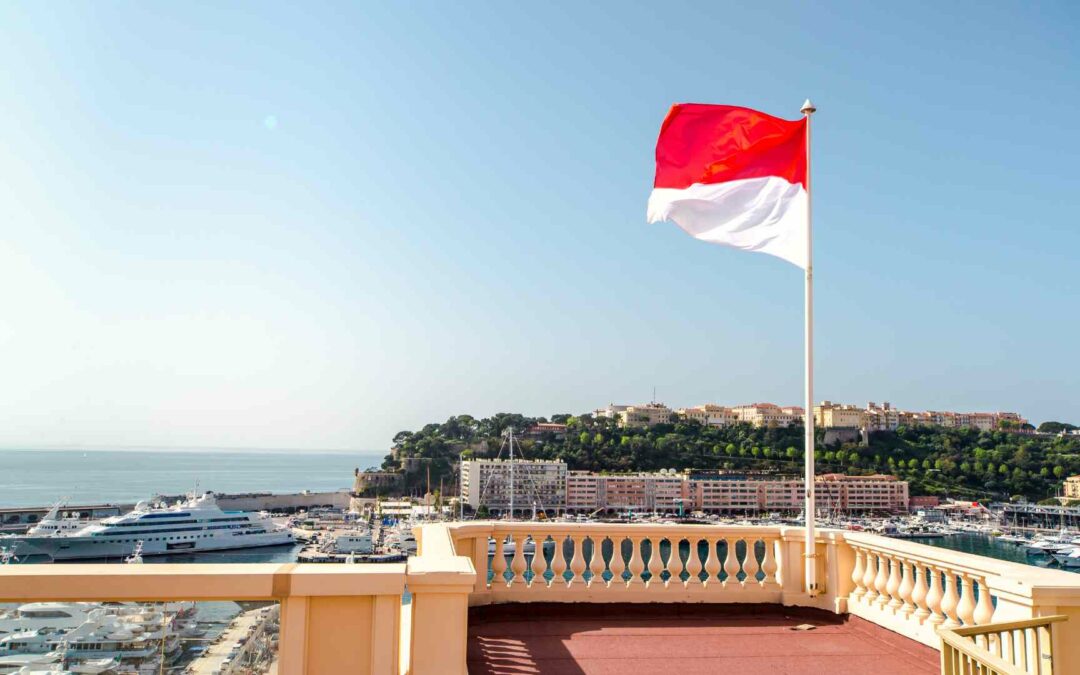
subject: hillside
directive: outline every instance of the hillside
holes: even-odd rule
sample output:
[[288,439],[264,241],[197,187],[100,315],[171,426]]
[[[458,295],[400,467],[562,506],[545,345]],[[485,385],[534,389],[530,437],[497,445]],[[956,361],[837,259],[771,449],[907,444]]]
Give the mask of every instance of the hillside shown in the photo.
[[[1064,476],[1080,473],[1080,438],[930,427],[901,428],[893,432],[873,432],[868,448],[850,442],[823,447],[819,433],[816,471],[856,474],[891,473],[911,482],[911,494],[930,494],[977,499],[1007,499],[1019,495],[1036,501],[1054,495]],[[568,431],[562,439],[549,434],[519,443],[526,458],[565,460],[570,468],[603,472],[650,471],[662,469],[729,469],[801,474],[803,452],[802,427],[756,428],[743,423],[716,429],[690,420],[638,429],[620,429],[612,419],[554,414],[550,421],[567,423]],[[501,414],[480,420],[463,414],[440,424],[429,424],[416,432],[402,431],[394,437],[394,451],[384,459],[383,468],[396,469],[407,464],[412,470],[406,477],[406,491],[413,492],[425,487],[429,469],[432,485],[455,483],[454,468],[460,454],[494,457],[500,448],[502,430],[512,426],[518,433],[544,418],[531,418],[516,414]]]

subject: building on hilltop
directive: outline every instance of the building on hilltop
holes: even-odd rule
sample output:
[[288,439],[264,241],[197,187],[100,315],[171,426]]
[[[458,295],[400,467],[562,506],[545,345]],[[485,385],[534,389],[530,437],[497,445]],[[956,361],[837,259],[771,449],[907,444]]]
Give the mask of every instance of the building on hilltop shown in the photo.
[[618,413],[619,425],[625,428],[639,428],[662,424],[672,423],[676,417],[673,410],[665,405],[653,402],[646,404],[626,406],[622,411]]
[[791,406],[783,407],[770,403],[754,403],[733,407],[733,411],[739,421],[749,423],[757,427],[781,427],[802,423],[805,413],[804,409],[798,406]]
[[841,428],[862,429],[867,423],[867,413],[856,405],[848,405],[836,404],[827,400],[814,407],[815,426],[826,429]]
[[560,440],[564,438],[568,428],[566,424],[556,423],[547,423],[541,422],[528,427],[521,436],[523,439],[532,440],[541,440],[547,434],[551,434],[555,440]]
[[677,410],[678,415],[686,419],[696,421],[705,426],[724,427],[739,422],[738,417],[732,408],[713,404],[706,404],[688,408],[681,408]]

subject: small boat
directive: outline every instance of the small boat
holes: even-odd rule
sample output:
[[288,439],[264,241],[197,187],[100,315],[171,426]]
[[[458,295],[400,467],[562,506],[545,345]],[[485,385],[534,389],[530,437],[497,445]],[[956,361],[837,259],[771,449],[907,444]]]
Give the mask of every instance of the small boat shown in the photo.
[[130,555],[123,560],[127,564],[142,564],[143,562],[142,552],[143,548],[143,540],[138,540],[131,555]]
[[1068,568],[1080,568],[1080,547],[1070,549],[1066,552],[1053,553],[1052,556],[1057,563],[1063,567]]

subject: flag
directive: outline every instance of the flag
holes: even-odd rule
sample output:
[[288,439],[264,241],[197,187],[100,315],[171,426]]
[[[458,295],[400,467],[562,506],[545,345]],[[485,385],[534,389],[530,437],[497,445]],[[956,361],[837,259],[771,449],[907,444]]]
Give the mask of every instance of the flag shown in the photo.
[[656,169],[654,187],[648,201],[648,223],[672,220],[694,238],[735,248],[772,254],[805,269],[807,265],[808,193],[807,120],[787,121],[747,108],[720,105],[677,104],[672,107],[662,125],[656,148]]

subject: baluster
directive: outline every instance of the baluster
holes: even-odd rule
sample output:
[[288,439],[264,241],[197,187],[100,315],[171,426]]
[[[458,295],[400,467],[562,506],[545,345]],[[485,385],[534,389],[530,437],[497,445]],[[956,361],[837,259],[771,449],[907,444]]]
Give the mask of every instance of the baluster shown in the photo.
[[895,612],[898,609],[903,605],[903,601],[898,592],[901,584],[901,576],[900,561],[898,558],[890,556],[890,568],[886,586],[886,594],[891,598],[886,605]]
[[708,553],[704,568],[708,575],[705,584],[707,589],[714,584],[718,587],[722,587],[719,579],[719,573],[721,569],[721,565],[718,556],[717,546],[720,541],[727,541],[726,537],[725,539],[707,539],[709,546]]
[[690,537],[688,541],[689,546],[687,563],[685,568],[689,575],[686,582],[687,589],[693,586],[701,587],[702,581],[699,575],[703,569],[698,549],[699,540],[695,537]]
[[776,540],[770,539],[764,539],[765,544],[764,557],[761,568],[765,575],[764,579],[762,583],[767,586],[778,583],[777,573],[778,567],[775,556]]
[[874,582],[877,572],[877,565],[880,564],[880,558],[876,553],[868,550],[866,558],[866,568],[863,578],[863,586],[865,590],[863,598],[867,605],[872,605],[877,593]]
[[991,622],[994,612],[994,607],[987,583],[984,577],[977,578],[978,588],[978,597],[976,607],[973,616],[973,620],[976,625],[984,625]]
[[898,593],[901,600],[901,613],[906,617],[910,617],[915,610],[915,606],[912,600],[912,595],[914,590],[913,569],[910,561],[903,559],[898,559],[903,575],[902,580],[898,589]]
[[664,585],[669,588],[674,588],[682,585],[681,580],[679,576],[681,564],[681,560],[679,556],[679,537],[667,537],[669,544],[669,555],[662,570],[668,572],[668,578]]
[[724,582],[724,587],[739,585],[738,573],[740,568],[739,562],[737,556],[737,546],[740,539],[729,538],[727,541],[727,549],[723,566],[723,570],[727,576]]
[[917,561],[912,561],[913,565],[913,588],[911,592],[911,601],[914,606],[914,617],[921,625],[931,614],[927,604],[927,596],[928,592],[925,573],[922,564]]
[[943,586],[944,592],[941,603],[941,611],[946,616],[943,627],[954,627],[960,625],[956,611],[959,601],[959,596],[957,590],[956,575],[950,570],[945,570],[945,582]]
[[851,578],[855,586],[850,595],[853,599],[859,599],[865,594],[866,590],[863,581],[863,576],[865,572],[864,560],[866,555],[862,548],[854,548],[855,558],[855,564]]
[[664,568],[660,552],[661,538],[654,536],[649,538],[650,548],[650,557],[647,565],[647,569],[650,574],[650,578],[647,584],[647,588],[652,588],[663,587],[663,580],[660,575]]
[[626,582],[624,575],[626,568],[625,560],[622,551],[623,537],[612,537],[612,556],[610,562],[610,569],[612,576],[608,587],[612,587],[620,585],[625,586]]
[[492,581],[493,588],[496,583],[506,585],[505,573],[507,566],[504,551],[504,535],[496,534],[494,538],[495,540],[495,550],[492,562],[492,570],[494,574]]
[[976,605],[974,594],[974,580],[969,576],[965,574],[960,576],[960,596],[956,611],[959,619],[964,625],[969,626],[974,624],[974,616]]
[[574,548],[574,552],[570,563],[571,579],[567,582],[567,586],[582,585],[585,583],[583,575],[586,567],[583,550],[584,542],[584,536],[571,537]]
[[592,543],[592,555],[590,560],[589,569],[592,574],[592,577],[589,582],[589,587],[596,585],[604,586],[603,574],[606,568],[602,553],[604,537],[591,536],[590,540]]
[[631,557],[628,566],[631,575],[626,586],[633,587],[645,583],[641,576],[645,568],[641,551],[641,547],[643,539],[640,537],[631,537]]
[[538,538],[534,537],[534,553],[530,565],[530,569],[532,576],[530,587],[538,590],[542,588],[546,588],[548,583],[544,576],[546,569],[546,563],[544,555],[544,547],[547,537],[542,536]]
[[568,535],[561,533],[551,535],[554,541],[554,548],[551,569],[553,576],[550,584],[552,588],[566,585],[566,580],[564,574],[567,568],[567,563],[565,558],[564,549],[565,541]]
[[747,540],[746,547],[746,554],[744,558],[742,567],[745,574],[743,584],[761,585],[757,577],[760,566],[757,557],[756,549],[757,539]]
[[944,596],[942,589],[942,580],[940,570],[934,566],[928,565],[926,570],[929,586],[926,598],[927,609],[931,612],[926,622],[936,626],[943,623],[945,619],[944,615],[941,609],[941,603]]
[[874,585],[876,593],[875,600],[878,607],[882,608],[889,602],[890,598],[886,591],[890,566],[890,559],[886,556],[878,555],[878,564],[877,573],[874,579]]
[[516,535],[512,535],[512,540],[515,544],[515,552],[512,558],[510,567],[512,572],[512,576],[509,585],[513,585],[524,584],[525,580],[523,574],[526,568],[524,550],[527,539],[526,533],[520,533]]

